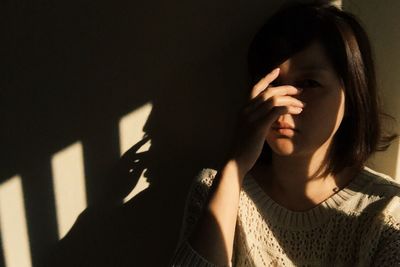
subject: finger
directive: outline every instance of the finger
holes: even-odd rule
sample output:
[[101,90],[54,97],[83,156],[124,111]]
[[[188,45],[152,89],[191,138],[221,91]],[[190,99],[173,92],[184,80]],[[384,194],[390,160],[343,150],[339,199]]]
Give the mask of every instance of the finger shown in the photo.
[[268,87],[270,83],[276,79],[279,75],[280,69],[278,68],[276,68],[265,76],[253,87],[250,95],[250,99],[252,99],[257,96],[257,95]]
[[248,116],[252,116],[254,113],[258,113],[261,111],[259,110],[268,111],[275,107],[282,106],[291,106],[295,107],[304,108],[305,107],[305,103],[293,97],[289,96],[274,96],[269,99],[261,104],[256,108],[250,112],[249,111]]
[[277,112],[282,115],[285,114],[291,114],[296,115],[300,114],[303,110],[303,108],[299,106],[285,105],[281,105],[273,106],[272,108],[266,105],[270,105],[267,103],[255,111],[248,117],[248,121],[251,123],[256,121],[263,117],[265,117],[268,113],[272,113],[273,114]]
[[283,85],[281,86],[273,87],[269,87],[268,90],[266,90],[260,93],[259,96],[266,100],[271,97],[273,96],[288,95],[299,95],[304,90],[301,88],[289,85]]
[[280,106],[282,107],[277,107],[263,117],[262,117],[256,122],[257,126],[257,128],[263,131],[262,135],[266,135],[269,131],[271,127],[273,122],[277,120],[281,115],[288,114],[294,114],[294,115],[298,114],[302,112],[302,109],[294,107]]
[[296,115],[302,112],[302,110],[298,110],[294,107],[281,106],[275,108],[268,113],[263,116],[261,116],[258,120],[253,123],[255,128],[259,131],[263,131],[261,133],[262,135],[266,135],[270,129],[274,121],[278,120],[279,117],[286,114],[292,114]]
[[[294,87],[289,85],[285,85],[285,86],[274,87],[270,87],[266,90],[258,95],[257,97],[253,99],[244,107],[243,111],[244,115],[252,112],[261,105],[268,100],[273,97],[291,95],[297,95],[301,93],[302,89]],[[292,97],[289,98],[296,100],[298,104],[302,103],[305,107],[305,103]]]

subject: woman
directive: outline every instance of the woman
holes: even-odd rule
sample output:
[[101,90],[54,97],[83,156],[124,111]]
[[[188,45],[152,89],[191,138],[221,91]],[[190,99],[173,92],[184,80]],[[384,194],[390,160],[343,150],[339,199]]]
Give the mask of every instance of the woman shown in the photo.
[[213,169],[203,169],[192,186],[187,202],[183,228],[179,244],[171,262],[173,266],[394,266],[400,266],[400,186],[389,177],[365,167],[364,163],[373,152],[387,148],[396,135],[386,136],[382,134],[376,89],[374,69],[368,38],[354,16],[328,4],[300,4],[280,9],[258,32],[249,48],[249,68],[253,85],[248,102],[239,116],[238,132],[232,150],[224,165],[217,171]]

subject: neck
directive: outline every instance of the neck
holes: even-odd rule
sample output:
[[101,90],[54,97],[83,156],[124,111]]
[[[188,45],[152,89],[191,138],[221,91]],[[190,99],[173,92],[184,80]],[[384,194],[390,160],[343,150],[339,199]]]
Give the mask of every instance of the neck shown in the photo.
[[272,153],[272,161],[271,168],[272,176],[271,182],[274,187],[283,193],[299,195],[306,193],[310,186],[319,183],[319,184],[323,181],[327,181],[332,178],[331,176],[317,177],[317,172],[320,167],[327,152],[327,146],[322,146],[311,155],[287,156],[283,156]]
[[346,168],[337,175],[317,176],[317,172],[323,162],[328,149],[323,145],[311,155],[287,156],[283,156],[273,153],[272,158],[272,163],[265,169],[261,169],[258,176],[261,180],[259,183],[263,185],[264,190],[277,202],[287,207],[292,210],[306,210],[313,207],[332,195],[338,190],[342,188],[349,183],[355,173],[355,169]]

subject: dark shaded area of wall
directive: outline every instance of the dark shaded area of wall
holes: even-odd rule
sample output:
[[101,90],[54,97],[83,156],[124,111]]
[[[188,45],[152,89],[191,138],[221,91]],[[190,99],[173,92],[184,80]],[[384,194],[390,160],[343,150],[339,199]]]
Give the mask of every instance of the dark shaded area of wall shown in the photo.
[[[40,266],[57,243],[57,226],[50,158],[58,151],[79,140],[83,146],[87,194],[89,206],[63,244],[65,263],[88,260],[85,266],[163,266],[168,261],[177,240],[186,192],[193,176],[201,167],[218,165],[228,148],[237,110],[242,104],[248,89],[245,60],[246,49],[252,35],[280,1],[201,1],[197,2],[181,1],[58,1],[43,0],[39,1],[6,1],[1,4],[1,20],[5,28],[1,50],[3,75],[0,93],[0,142],[1,182],[17,174],[22,177],[29,236],[33,266]],[[154,105],[144,130],[152,144],[150,150],[142,155],[135,152],[142,144],[133,147],[120,162],[118,123],[121,117],[149,101]],[[126,176],[130,167],[136,168],[134,174],[145,168],[150,187],[124,205],[118,204],[136,182],[137,176]]]

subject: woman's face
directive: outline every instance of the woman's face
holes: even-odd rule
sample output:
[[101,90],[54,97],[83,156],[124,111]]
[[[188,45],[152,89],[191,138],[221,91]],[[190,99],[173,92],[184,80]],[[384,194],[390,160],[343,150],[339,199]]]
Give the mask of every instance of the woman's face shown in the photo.
[[312,153],[322,146],[328,146],[340,125],[344,115],[345,99],[344,88],[320,42],[316,41],[278,66],[281,68],[279,77],[273,82],[272,86],[287,85],[303,88],[302,94],[293,96],[306,103],[305,107],[301,113],[297,115],[287,114],[280,116],[273,126],[279,122],[284,122],[294,126],[297,131],[285,133],[280,133],[272,128],[267,135],[266,140],[275,154],[290,156],[314,154]]

